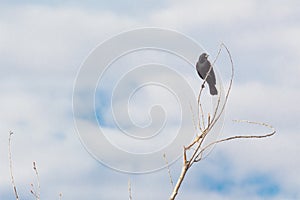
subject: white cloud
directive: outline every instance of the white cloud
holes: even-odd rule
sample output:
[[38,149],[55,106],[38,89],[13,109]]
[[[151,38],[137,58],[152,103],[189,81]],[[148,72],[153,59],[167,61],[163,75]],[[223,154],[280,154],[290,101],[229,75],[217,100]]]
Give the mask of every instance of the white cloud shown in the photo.
[[84,57],[93,47],[107,37],[133,25],[133,21],[124,17],[121,19],[114,15],[108,12],[89,12],[75,8],[59,8],[43,6],[32,6],[14,7],[5,7],[0,10],[5,11],[0,15],[4,16],[0,21],[2,43],[0,50],[2,57],[2,61],[12,65],[16,65],[20,68],[32,68],[36,70],[52,70],[54,69],[59,71],[77,68]]
[[167,27],[185,30],[186,29],[193,29],[203,27],[204,31],[209,27],[213,28],[215,26],[225,26],[225,24],[229,24],[241,20],[250,16],[254,8],[253,1],[242,2],[233,0],[234,1],[227,1],[225,5],[217,1],[194,1],[185,2],[177,1],[171,1],[169,7],[165,9],[154,12],[154,14],[150,16],[150,22],[157,24],[161,26],[167,26]]
[[267,85],[262,83],[258,83],[252,82],[253,83],[240,84],[234,86],[232,91],[230,101],[227,109],[230,115],[236,117],[246,117],[250,119],[259,120],[263,120],[272,123],[277,124],[280,128],[291,129],[298,127],[298,123],[295,119],[299,118],[299,113],[300,111],[297,105],[300,97],[296,87],[287,87],[284,85]]

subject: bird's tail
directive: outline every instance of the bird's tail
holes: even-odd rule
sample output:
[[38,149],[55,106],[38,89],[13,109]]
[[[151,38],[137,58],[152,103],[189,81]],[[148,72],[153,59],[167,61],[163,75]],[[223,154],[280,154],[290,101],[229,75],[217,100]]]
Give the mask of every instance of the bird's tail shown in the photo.
[[209,86],[210,94],[213,95],[217,95],[218,93],[216,86],[214,84],[210,84]]

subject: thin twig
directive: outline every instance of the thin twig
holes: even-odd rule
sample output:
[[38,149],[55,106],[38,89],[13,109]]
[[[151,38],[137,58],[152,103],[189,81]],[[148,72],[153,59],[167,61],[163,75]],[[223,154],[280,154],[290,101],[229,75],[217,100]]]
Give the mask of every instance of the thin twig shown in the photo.
[[196,158],[195,161],[196,162],[200,161],[201,159],[201,155],[205,150],[211,146],[216,144],[219,143],[231,140],[238,139],[256,139],[269,137],[275,134],[276,132],[276,131],[273,126],[270,125],[265,123],[256,122],[245,120],[234,120],[235,122],[246,123],[258,125],[264,126],[271,129],[271,132],[263,135],[238,135],[229,137],[215,141],[211,143],[206,146],[198,153],[197,157],[199,156],[199,158]]
[[37,198],[36,191],[34,186],[32,182],[30,185],[32,189],[31,188],[30,193],[34,196],[36,197],[34,198]]
[[[199,97],[198,100],[198,126],[200,131],[203,132],[203,130],[205,127],[204,112],[200,99]],[[201,126],[200,117],[201,115],[202,123],[203,129]],[[199,113],[200,111],[200,115]]]
[[[210,119],[207,126],[210,126],[211,122],[213,122],[216,116],[219,109],[219,105],[220,106],[222,93],[221,86],[219,88],[219,93],[218,98],[217,105],[214,110],[214,113],[212,119]],[[217,53],[217,55],[214,60],[212,64],[212,66],[213,68],[215,64],[219,57],[222,50],[222,47],[223,43],[221,43],[220,47]],[[228,93],[230,90],[231,89],[228,89]],[[233,77],[232,75],[231,79],[233,79]],[[233,68],[233,63],[232,66]],[[233,72],[232,74],[233,76]]]
[[36,198],[34,199],[38,199],[39,198],[34,190],[30,190],[30,193]]
[[193,111],[193,109],[191,103],[190,104],[190,108],[192,116],[192,117],[194,128],[197,134],[197,128],[195,120],[195,115]]
[[233,84],[234,72],[234,66],[231,54],[229,50],[225,44],[223,43],[222,42],[221,47],[223,46],[225,48],[230,60],[231,66],[231,76],[230,81],[227,92],[225,98],[224,103],[219,114],[216,118],[214,117],[213,117],[211,126],[212,128],[219,119],[222,114],[223,113],[228,101],[229,95]]
[[174,185],[171,173],[169,166],[169,164],[167,158],[165,154],[163,154],[164,159],[166,163],[167,168],[170,181],[170,182],[172,186],[173,189],[174,187]]
[[11,154],[11,137],[13,134],[13,133],[11,130],[9,133],[9,138],[8,142],[9,142],[8,146],[8,150],[9,156],[8,154],[9,160],[9,165],[10,171],[11,181],[13,188],[16,200],[20,199],[19,198],[19,196],[17,190],[17,189],[14,178],[13,173],[12,155]]
[[[202,92],[205,86],[205,84],[210,72],[211,71],[213,66],[211,65],[208,71],[205,76],[201,85],[200,90],[198,96],[197,104],[198,106],[198,125],[200,130],[201,130],[202,132],[205,127],[204,113],[203,108],[201,102],[201,100]],[[203,129],[201,126],[201,118],[202,120]]]
[[131,186],[131,182],[129,177],[128,182],[128,188],[129,200],[132,200],[132,195]]
[[34,188],[32,183],[31,185],[33,189],[31,190],[31,194],[33,194],[36,199],[36,200],[40,200],[40,183],[39,176],[36,165],[36,162],[33,162],[33,169],[35,172],[36,177],[37,181],[37,183],[38,187],[37,192]]

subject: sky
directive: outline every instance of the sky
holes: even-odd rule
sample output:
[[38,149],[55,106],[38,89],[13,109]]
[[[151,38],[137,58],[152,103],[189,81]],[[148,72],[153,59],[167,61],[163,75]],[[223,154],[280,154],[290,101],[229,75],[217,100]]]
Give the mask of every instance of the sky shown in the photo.
[[[192,0],[186,1],[171,0],[159,1],[155,0],[137,1],[20,1],[0,1],[0,112],[0,199],[14,199],[9,171],[8,148],[9,130],[13,131],[12,142],[13,171],[19,194],[21,199],[35,199],[30,193],[30,183],[37,184],[31,162],[36,161],[39,173],[41,189],[41,199],[58,199],[61,192],[64,199],[99,199],[112,200],[128,198],[128,180],[130,179],[133,199],[168,199],[172,191],[167,169],[156,170],[150,173],[132,174],[121,172],[126,166],[117,165],[128,158],[118,157],[106,149],[91,153],[78,133],[74,122],[73,97],[73,90],[79,71],[90,53],[110,38],[126,31],[148,27],[154,27],[175,32],[193,39],[212,57],[216,55],[221,42],[225,43],[231,52],[235,68],[234,82],[222,124],[221,137],[243,134],[266,134],[268,129],[247,124],[236,124],[231,120],[240,119],[269,123],[277,130],[276,134],[269,138],[257,140],[241,140],[218,144],[206,158],[192,167],[179,191],[178,199],[300,199],[299,147],[300,89],[299,77],[300,73],[300,3],[295,0],[289,0],[284,2],[267,0],[263,2],[256,0],[242,1],[232,0],[224,2],[219,0],[205,1]],[[145,50],[119,59],[110,67],[124,66],[120,71],[107,71],[107,76],[99,81],[96,95],[98,120],[104,131],[110,134],[113,141],[123,150],[148,152],[154,148],[163,148],[165,139],[173,140],[175,136],[171,133],[178,131],[180,124],[189,130],[188,102],[178,94],[185,85],[180,82],[183,77],[192,91],[198,91],[201,82],[196,73],[186,62],[175,56],[164,52]],[[121,126],[128,128],[129,118],[134,121],[141,127],[166,119],[162,139],[154,140],[147,150],[143,142],[133,148],[130,141],[124,140],[117,128],[113,126],[110,108],[110,96],[112,92],[113,83],[117,83],[125,73],[130,73],[129,82],[120,82],[114,94],[114,108]],[[127,66],[135,66],[143,64],[146,60],[174,67],[178,73],[168,73],[169,68],[162,74],[158,69],[140,75]],[[224,87],[228,86],[230,75],[226,54],[222,54],[216,66],[216,70],[222,79]],[[175,92],[165,92],[160,85],[152,85],[132,94],[131,87],[140,85],[151,78],[170,83]],[[170,171],[174,180],[180,175],[181,159],[170,165]],[[107,167],[106,163],[95,159],[97,153],[110,161],[118,170]],[[132,161],[140,170],[151,166],[133,159]],[[80,110],[86,111],[84,93],[80,98]],[[93,132],[94,127],[84,124],[86,132]],[[185,102],[185,107],[178,111],[177,102]],[[122,111],[128,102],[130,112],[126,115]],[[163,105],[163,111],[158,106],[149,111],[152,105]],[[152,128],[156,130],[162,123],[154,124]],[[171,151],[170,160],[176,158]],[[79,115],[86,120],[89,116]]]

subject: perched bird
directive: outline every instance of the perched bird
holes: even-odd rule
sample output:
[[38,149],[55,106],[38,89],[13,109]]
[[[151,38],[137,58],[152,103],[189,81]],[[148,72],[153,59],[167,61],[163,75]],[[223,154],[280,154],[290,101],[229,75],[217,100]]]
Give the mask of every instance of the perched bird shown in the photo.
[[211,96],[212,95],[217,95],[218,93],[216,86],[216,80],[213,68],[211,67],[211,63],[207,60],[208,56],[208,54],[204,53],[202,54],[201,54],[198,61],[196,65],[196,69],[198,73],[199,76],[204,80],[206,76],[206,75],[209,71],[209,75],[207,77],[206,82],[208,83]]

